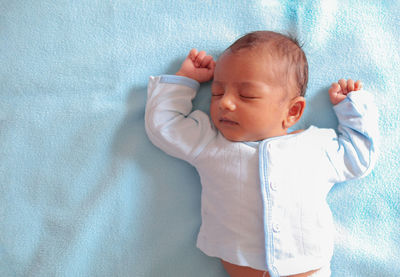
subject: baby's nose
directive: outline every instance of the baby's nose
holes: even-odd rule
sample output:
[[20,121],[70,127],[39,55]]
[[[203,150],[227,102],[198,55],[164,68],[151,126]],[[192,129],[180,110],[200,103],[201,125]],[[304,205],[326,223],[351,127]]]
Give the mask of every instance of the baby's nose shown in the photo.
[[220,108],[222,109],[226,109],[232,111],[236,109],[236,105],[233,96],[230,95],[225,93],[223,97],[221,99],[220,104]]

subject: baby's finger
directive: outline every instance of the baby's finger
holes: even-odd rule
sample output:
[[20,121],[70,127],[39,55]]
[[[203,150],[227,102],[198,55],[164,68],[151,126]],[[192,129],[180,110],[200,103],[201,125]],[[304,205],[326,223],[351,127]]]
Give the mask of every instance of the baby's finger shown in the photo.
[[340,100],[341,95],[344,96],[339,92],[341,92],[341,88],[339,84],[337,83],[332,83],[332,84],[328,92],[329,92],[329,96],[331,101],[334,105],[341,101]]
[[342,92],[342,93],[346,95],[348,90],[347,89],[347,83],[345,79],[340,79],[338,82],[341,88]]
[[189,57],[194,63],[198,54],[198,50],[194,48],[189,52],[188,58]]
[[213,57],[209,55],[208,55],[206,56],[205,56],[200,65],[200,67],[205,68],[207,67],[208,69],[210,64],[213,60]]
[[329,91],[330,92],[336,92],[341,89],[340,88],[340,87],[338,83],[332,83],[330,88]]
[[195,65],[196,67],[200,67],[201,64],[203,60],[206,55],[206,52],[204,51],[200,51],[197,56],[195,61]]
[[361,90],[362,88],[362,84],[360,80],[357,80],[355,84],[355,88],[356,92],[357,90]]
[[213,71],[214,71],[216,64],[217,63],[213,60],[212,60],[209,65],[208,68]]
[[350,91],[354,91],[354,81],[352,79],[348,79],[347,82],[347,91],[352,92]]

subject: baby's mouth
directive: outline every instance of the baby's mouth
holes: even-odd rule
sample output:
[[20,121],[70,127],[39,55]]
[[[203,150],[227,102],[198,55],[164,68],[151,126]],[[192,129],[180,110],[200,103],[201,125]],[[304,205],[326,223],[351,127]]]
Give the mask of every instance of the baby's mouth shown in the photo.
[[222,118],[220,118],[219,122],[223,124],[230,125],[239,125],[239,123],[237,122],[224,117]]

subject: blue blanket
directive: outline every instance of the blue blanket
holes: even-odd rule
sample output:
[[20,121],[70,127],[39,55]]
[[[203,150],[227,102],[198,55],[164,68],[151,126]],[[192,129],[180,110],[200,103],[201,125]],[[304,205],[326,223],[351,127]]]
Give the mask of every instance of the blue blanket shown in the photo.
[[[337,0],[303,1],[123,1],[0,0],[0,276],[209,276],[227,276],[217,259],[205,256],[194,246],[200,223],[200,183],[196,171],[187,164],[164,154],[149,142],[144,131],[144,110],[148,77],[165,73],[174,73],[191,47],[206,50],[217,57],[233,40],[250,31],[264,29],[295,33],[303,43],[309,61],[310,71],[306,113],[296,128],[304,128],[311,124],[321,127],[335,127],[337,123],[326,92],[331,83],[343,77],[363,80],[365,88],[373,92],[380,111],[381,151],[375,170],[365,178],[335,185],[327,198],[334,214],[336,230],[335,253],[332,262],[332,276],[399,276],[400,268],[400,189],[399,155],[400,151],[399,83],[400,69],[400,5],[394,1]],[[208,110],[209,84],[205,84],[194,102],[197,108]]]

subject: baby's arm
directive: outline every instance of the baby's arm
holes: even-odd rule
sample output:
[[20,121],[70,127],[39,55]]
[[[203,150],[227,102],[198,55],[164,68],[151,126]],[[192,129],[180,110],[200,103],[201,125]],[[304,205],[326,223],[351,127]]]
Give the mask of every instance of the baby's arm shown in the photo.
[[371,94],[366,91],[362,90],[362,85],[360,81],[355,82],[350,79],[341,79],[337,83],[333,83],[329,90],[329,95],[339,122],[338,129],[339,135],[330,142],[327,146],[327,154],[337,173],[337,178],[333,181],[339,182],[354,178],[362,177],[369,173],[373,166],[376,158],[376,146],[379,135],[378,130],[378,113]]
[[192,49],[182,64],[181,68],[179,70],[175,75],[187,77],[195,80],[199,82],[199,83],[206,82],[212,79],[214,72],[215,64],[216,64],[212,56],[207,54],[204,50],[199,52],[197,49]]
[[191,163],[209,141],[216,135],[216,131],[212,127],[208,115],[201,111],[197,110],[192,110],[192,101],[196,94],[199,87],[199,82],[204,82],[211,79],[214,71],[215,63],[212,57],[207,55],[204,51],[199,52],[194,49],[192,49],[179,70],[176,75],[164,75],[156,77],[151,77],[148,86],[148,94],[145,117],[145,125],[147,134],[150,140],[158,147],[173,156],[187,161]]

